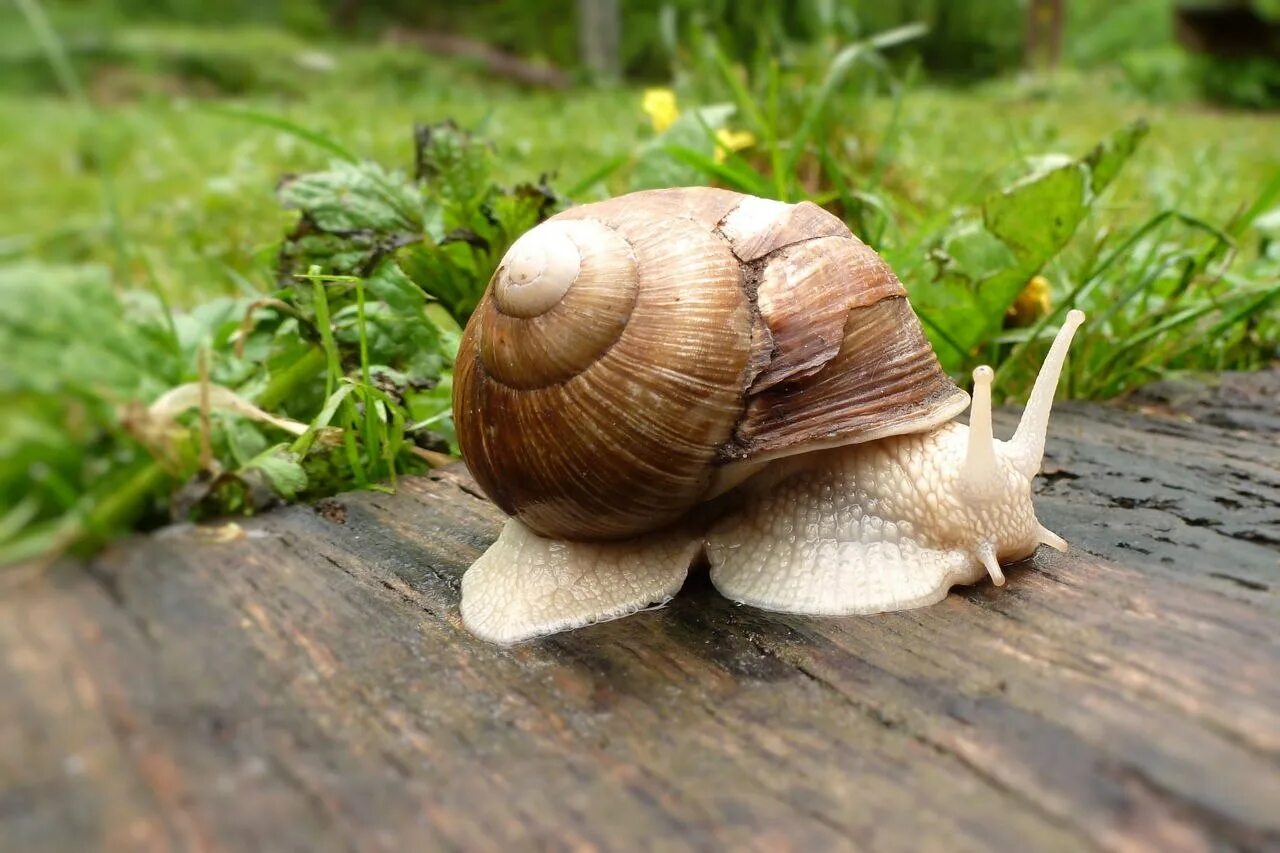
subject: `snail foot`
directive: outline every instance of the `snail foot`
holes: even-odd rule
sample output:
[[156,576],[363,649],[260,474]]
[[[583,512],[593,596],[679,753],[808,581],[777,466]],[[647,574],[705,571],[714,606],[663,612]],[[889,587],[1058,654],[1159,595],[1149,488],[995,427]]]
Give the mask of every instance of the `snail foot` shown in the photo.
[[652,605],[665,603],[679,590],[702,543],[687,531],[664,531],[620,542],[579,542],[542,538],[515,518],[508,520],[497,540],[463,575],[461,613],[464,626],[480,639],[501,644],[509,644],[626,616]]
[[945,598],[951,586],[974,583],[988,573],[980,561],[961,551],[932,549],[909,541],[852,540],[831,536],[799,538],[792,542],[767,535],[752,527],[748,518],[739,518],[717,527],[707,538],[707,553],[711,566],[711,580],[719,592],[732,600],[767,610],[808,615],[861,615],[910,609],[934,604]]

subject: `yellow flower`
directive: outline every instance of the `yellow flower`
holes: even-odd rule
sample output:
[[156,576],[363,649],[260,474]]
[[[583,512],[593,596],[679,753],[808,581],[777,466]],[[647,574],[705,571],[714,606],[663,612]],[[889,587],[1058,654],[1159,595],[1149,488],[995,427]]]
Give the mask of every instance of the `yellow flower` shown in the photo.
[[642,103],[642,109],[649,117],[656,133],[662,133],[676,120],[679,114],[675,93],[669,88],[652,88],[645,90]]
[[1038,275],[1031,278],[1007,311],[1008,325],[1017,326],[1029,325],[1039,318],[1049,313],[1052,309],[1050,282],[1043,276]]
[[714,159],[717,164],[723,162],[729,152],[735,152],[752,146],[756,143],[756,139],[750,131],[732,131],[721,127],[715,134],[716,144]]

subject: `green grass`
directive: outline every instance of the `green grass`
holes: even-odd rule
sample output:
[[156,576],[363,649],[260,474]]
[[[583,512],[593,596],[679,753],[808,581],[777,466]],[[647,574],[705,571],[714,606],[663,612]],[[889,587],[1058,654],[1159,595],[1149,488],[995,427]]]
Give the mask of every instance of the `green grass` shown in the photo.
[[[275,55],[325,54],[334,61],[331,72],[299,72],[301,90],[282,95],[271,91],[214,99],[182,95],[181,81],[165,84],[181,94],[110,91],[112,71],[89,73],[86,88],[100,100],[97,113],[88,117],[67,100],[44,93],[0,94],[0,122],[6,137],[0,152],[7,203],[0,208],[0,251],[59,261],[110,261],[111,250],[95,159],[100,156],[115,177],[121,218],[134,260],[134,284],[152,272],[179,302],[237,290],[241,278],[261,283],[276,241],[291,217],[274,200],[274,185],[282,174],[320,168],[331,155],[293,135],[229,116],[227,106],[275,114],[339,142],[358,155],[386,163],[406,163],[413,124],[452,117],[465,127],[478,127],[496,144],[498,177],[508,183],[554,172],[557,186],[571,186],[614,157],[629,153],[648,132],[638,90],[531,92],[482,80],[464,67],[432,62],[408,50],[317,45],[280,35],[270,43]],[[1065,72],[1055,86],[1002,81],[967,90],[920,87],[905,99],[893,139],[892,179],[901,197],[896,209],[906,225],[978,198],[998,186],[1010,163],[1025,155],[1054,151],[1079,152],[1129,120],[1144,116],[1153,132],[1106,202],[1136,221],[1172,204],[1211,221],[1226,221],[1280,165],[1280,119],[1264,114],[1223,112],[1195,104],[1152,105],[1133,98],[1107,73],[1081,77]],[[894,106],[883,100],[858,106],[868,111],[866,144],[878,146]],[[221,48],[262,39],[219,33]],[[191,34],[178,29],[153,40],[179,44]],[[199,46],[215,40],[199,33]]]
[[[496,143],[499,180],[534,180],[542,172],[557,173],[559,186],[569,185],[596,167],[602,158],[629,150],[646,122],[631,97],[608,92],[532,93],[482,81],[463,67],[432,63],[409,50],[319,47],[281,35],[273,50],[328,55],[334,63],[330,72],[305,74],[301,91],[282,95],[272,91],[215,99],[182,94],[181,80],[165,84],[180,95],[103,92],[115,71],[90,72],[86,88],[100,100],[96,114],[88,117],[70,101],[46,94],[0,95],[0,121],[6,129],[0,164],[6,175],[6,203],[0,211],[0,243],[6,251],[60,261],[111,261],[95,157],[101,156],[116,179],[120,213],[134,259],[133,282],[141,285],[147,264],[177,301],[187,304],[205,294],[235,292],[241,277],[262,284],[274,246],[291,217],[273,198],[280,175],[322,167],[333,155],[290,134],[228,115],[227,107],[277,115],[337,141],[358,155],[391,164],[408,164],[414,123],[454,118],[465,127],[479,127]],[[171,31],[167,44],[187,38],[185,31]],[[240,35],[225,32],[218,37],[233,45]]]
[[1151,104],[1132,95],[1113,72],[1082,74],[1065,69],[1052,80],[999,80],[965,91],[926,88],[916,93],[904,115],[896,167],[906,177],[909,193],[925,212],[970,200],[999,186],[1009,164],[1018,158],[1053,151],[1080,152],[1124,124],[1141,118],[1151,126],[1151,133],[1117,180],[1105,206],[1135,220],[1172,205],[1211,221],[1222,222],[1251,201],[1265,180],[1280,171],[1280,115],[1228,111],[1194,102],[1175,104]]
[[[848,64],[849,81],[833,80],[829,57],[817,55],[814,68],[743,80],[732,63],[720,62],[681,89],[683,124],[656,138],[635,88],[536,93],[483,79],[475,70],[399,48],[307,41],[280,32],[133,28],[87,44],[68,39],[70,65],[88,101],[60,96],[48,60],[15,39],[0,43],[0,122],[7,205],[0,205],[0,342],[12,354],[0,376],[0,504],[0,562],[99,542],[130,527],[176,516],[252,511],[277,499],[309,498],[420,469],[435,430],[448,437],[449,366],[459,329],[503,247],[536,215],[512,186],[552,173],[552,185],[584,202],[647,182],[739,181],[794,200],[812,195],[840,209],[901,272],[947,366],[959,375],[982,360],[1000,366],[1002,393],[1021,395],[1060,314],[1074,302],[1093,314],[1071,361],[1068,390],[1076,396],[1107,397],[1173,370],[1253,367],[1275,356],[1280,260],[1253,223],[1280,202],[1280,121],[1271,116],[1142,101],[1114,69],[995,81],[970,90],[917,85],[866,56]],[[1075,158],[1139,118],[1151,127],[1135,154],[1063,239],[1007,261],[996,305],[938,297],[960,286],[931,271],[940,252],[974,260],[973,222],[1025,171],[1028,158],[1060,153]],[[424,238],[365,268],[299,236],[281,242],[299,218],[282,200],[316,218],[316,186],[359,196],[348,212],[385,236]],[[411,184],[415,125],[450,119],[492,141],[491,155],[464,150],[456,187]],[[145,411],[164,392],[207,381],[238,394],[240,411]],[[1007,301],[1035,269],[1049,279],[1054,309],[1023,327],[1001,329]],[[717,164],[700,118],[757,135],[756,146]],[[1038,235],[1035,220],[1006,223],[990,233]],[[484,248],[442,239],[456,227],[484,237]],[[500,223],[481,214],[480,199],[508,206]],[[250,401],[283,421],[272,425],[245,411]],[[896,95],[863,85],[888,73]],[[692,111],[718,100],[738,101],[738,109]],[[280,189],[283,175],[313,174]],[[350,171],[341,160],[381,163]]]

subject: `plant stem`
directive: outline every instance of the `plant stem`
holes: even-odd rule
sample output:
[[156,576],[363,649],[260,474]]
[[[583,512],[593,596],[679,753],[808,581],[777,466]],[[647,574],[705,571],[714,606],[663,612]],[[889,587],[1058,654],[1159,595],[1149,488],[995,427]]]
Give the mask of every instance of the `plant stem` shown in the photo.
[[268,411],[275,409],[281,402],[289,397],[303,384],[314,379],[325,368],[327,355],[321,347],[314,346],[298,359],[283,369],[275,373],[262,393],[257,396],[255,403],[261,408]]

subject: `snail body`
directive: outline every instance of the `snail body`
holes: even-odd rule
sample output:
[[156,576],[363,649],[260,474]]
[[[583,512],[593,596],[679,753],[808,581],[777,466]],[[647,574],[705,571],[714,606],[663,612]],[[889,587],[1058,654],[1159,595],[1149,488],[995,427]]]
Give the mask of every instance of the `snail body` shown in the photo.
[[[481,488],[512,518],[497,541],[463,577],[462,618],[484,639],[511,642],[630,613],[675,594],[696,554],[706,550],[717,587],[732,598],[771,609],[813,613],[874,612],[937,601],[953,583],[1000,577],[999,561],[1024,558],[1041,542],[1062,543],[1036,523],[1029,488],[1041,455],[1028,462],[1027,441],[995,442],[990,433],[990,375],[978,369],[972,430],[950,422],[970,400],[942,371],[895,274],[837,218],[813,204],[788,205],[708,187],[637,193],[568,210],[527,232],[510,248],[464,333],[455,370],[454,413],[462,454]],[[733,506],[713,525],[706,509]],[[959,535],[994,518],[999,528]],[[1042,402],[1046,420],[1057,367]]]

